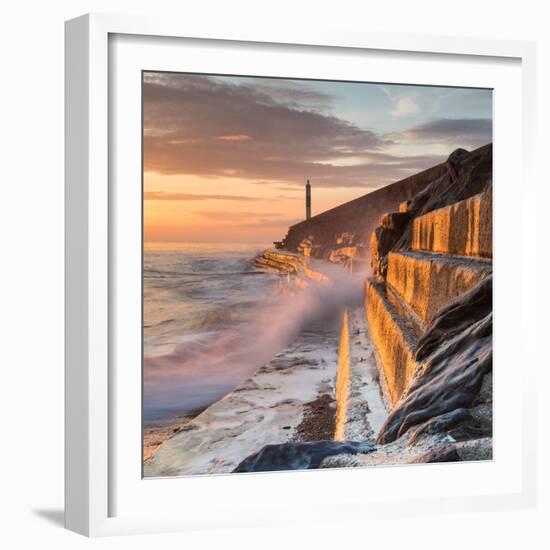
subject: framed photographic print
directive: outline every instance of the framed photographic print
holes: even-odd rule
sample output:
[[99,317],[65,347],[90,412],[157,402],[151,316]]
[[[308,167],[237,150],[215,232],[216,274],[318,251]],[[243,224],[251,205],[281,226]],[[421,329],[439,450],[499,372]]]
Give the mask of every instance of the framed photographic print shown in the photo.
[[530,344],[528,273],[517,268],[535,253],[525,237],[534,221],[523,214],[532,197],[531,161],[534,46],[528,43],[324,31],[301,35],[266,29],[222,35],[160,19],[88,15],[66,23],[67,348],[66,353],[66,527],[89,536],[294,521],[299,510],[301,521],[420,513],[529,506],[534,498],[532,410],[534,349]]

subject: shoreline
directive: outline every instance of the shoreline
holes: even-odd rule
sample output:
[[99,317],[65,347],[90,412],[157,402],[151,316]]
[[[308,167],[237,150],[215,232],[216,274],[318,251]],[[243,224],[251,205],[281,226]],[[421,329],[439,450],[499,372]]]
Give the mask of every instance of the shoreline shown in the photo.
[[[308,330],[304,330],[287,349],[281,351],[266,365],[261,366],[226,395],[210,404],[195,414],[171,417],[143,426],[143,463],[145,470],[159,449],[181,432],[191,431],[195,428],[192,421],[236,392],[240,392],[263,370],[269,370],[271,364],[281,358],[292,357],[293,351],[302,339],[307,337]],[[288,427],[292,437],[288,440],[299,441],[313,441],[320,436],[332,439],[334,432],[336,407],[335,390],[330,393],[315,395],[310,401],[302,403],[303,408],[300,425]],[[251,275],[262,275],[268,273],[277,274],[286,279],[280,286],[280,292],[293,294],[307,287],[307,280],[327,281],[326,276],[310,267],[310,259],[298,254],[288,253],[282,254],[289,262],[286,266],[280,259],[274,264],[264,262],[264,258],[275,251],[267,249],[252,259],[258,271],[250,271]],[[336,343],[333,347],[337,350],[337,340],[341,327],[335,327],[333,336]],[[306,354],[314,348],[315,344],[306,347]],[[320,413],[324,419],[321,423],[317,417]],[[334,366],[337,370],[337,356]],[[292,364],[296,360],[291,359]]]
[[[373,441],[381,420],[380,414],[385,418],[387,411],[380,397],[380,390],[373,372],[376,368],[361,305],[338,313],[338,320],[330,331],[310,327],[303,329],[293,342],[221,399],[213,403],[195,417],[146,428],[144,447],[144,476],[151,477],[231,472],[240,462],[266,445],[339,440],[338,433],[345,434],[345,439]],[[313,267],[310,259],[302,255],[267,250],[256,262],[256,267],[287,275],[280,292],[302,292],[312,280],[323,283],[328,282],[327,276]],[[343,400],[342,388],[337,388],[339,373],[342,369],[342,341],[347,349],[346,360],[349,372],[345,393],[352,393]],[[315,260],[315,267],[322,269],[321,260]],[[350,385],[362,387],[358,394]]]
[[[267,445],[296,441],[312,440],[319,434],[326,434],[330,429],[326,421],[332,408],[335,414],[334,392],[337,364],[337,329],[330,332],[303,331],[290,346],[280,352],[269,362],[261,367],[233,391],[207,408],[195,418],[189,420],[177,431],[166,435],[166,439],[153,451],[152,455],[144,464],[144,477],[153,477],[221,473],[231,473],[243,459]],[[323,410],[324,423],[315,419],[315,411]]]

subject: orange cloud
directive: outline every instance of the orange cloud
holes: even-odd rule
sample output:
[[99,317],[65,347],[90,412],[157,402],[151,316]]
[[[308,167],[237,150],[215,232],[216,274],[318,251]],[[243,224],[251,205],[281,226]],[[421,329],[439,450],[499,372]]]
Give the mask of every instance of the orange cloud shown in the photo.
[[217,136],[216,140],[217,139],[227,141],[249,141],[252,139],[250,136],[242,134],[238,134],[240,135],[231,135]]
[[[238,195],[210,194],[184,193],[178,192],[149,191],[151,192],[144,192],[144,201],[195,201],[212,200],[235,201],[242,201],[246,202],[251,201],[260,201],[265,199],[254,197]],[[279,200],[270,198],[270,200]]]

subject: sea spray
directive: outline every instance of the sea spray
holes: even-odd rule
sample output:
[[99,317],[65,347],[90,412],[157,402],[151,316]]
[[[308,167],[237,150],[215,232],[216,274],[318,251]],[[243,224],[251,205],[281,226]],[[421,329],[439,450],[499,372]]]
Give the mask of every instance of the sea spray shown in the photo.
[[[185,415],[194,414],[229,393],[241,382],[283,350],[289,347],[302,330],[321,330],[325,327],[337,327],[344,307],[361,303],[363,276],[352,275],[338,266],[318,262],[315,267],[326,275],[323,282],[309,279],[307,287],[290,296],[276,290],[276,284],[266,288],[263,295],[257,296],[258,288],[251,287],[251,303],[244,322],[229,323],[209,332],[203,332],[181,343],[175,345],[170,352],[144,358],[144,404],[146,422],[176,414]],[[229,304],[226,309],[230,312],[238,306]]]

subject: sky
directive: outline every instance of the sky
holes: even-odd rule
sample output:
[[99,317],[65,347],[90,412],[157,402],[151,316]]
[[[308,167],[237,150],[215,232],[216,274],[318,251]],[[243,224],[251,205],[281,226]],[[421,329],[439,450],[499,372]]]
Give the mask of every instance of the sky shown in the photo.
[[289,226],[305,217],[304,186],[308,178],[312,186],[312,215],[317,214],[441,162],[458,146],[470,150],[492,141],[492,90],[383,84],[146,72],[143,76],[144,230],[146,243],[269,243],[283,238]]

